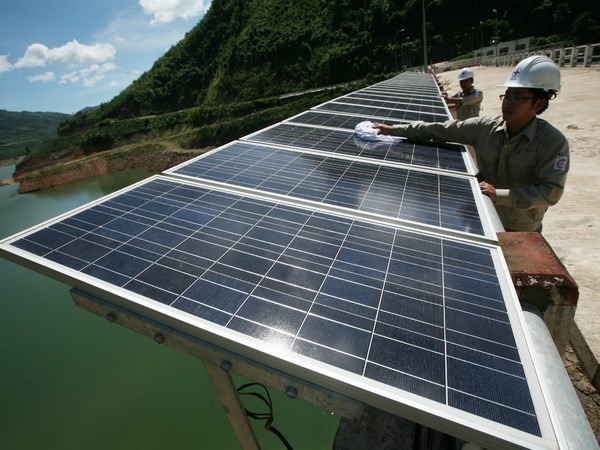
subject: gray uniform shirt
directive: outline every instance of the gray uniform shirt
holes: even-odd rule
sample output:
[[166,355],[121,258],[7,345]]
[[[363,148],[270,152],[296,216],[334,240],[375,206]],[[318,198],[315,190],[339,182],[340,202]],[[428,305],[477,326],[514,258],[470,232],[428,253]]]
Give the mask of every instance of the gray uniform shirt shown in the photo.
[[480,109],[483,97],[483,92],[472,86],[466,93],[462,91],[452,96],[452,98],[460,98],[461,102],[458,106],[456,116],[457,120],[464,120],[468,118],[479,116]]
[[557,203],[562,195],[569,166],[569,145],[563,134],[543,119],[535,118],[516,136],[509,138],[503,118],[478,117],[460,121],[449,120],[443,123],[414,122],[410,124],[394,126],[394,135],[406,137],[417,140],[431,140],[455,142],[474,146],[478,166],[483,180],[494,186],[497,194],[496,209],[505,229],[516,231],[540,231],[543,217],[548,207]]

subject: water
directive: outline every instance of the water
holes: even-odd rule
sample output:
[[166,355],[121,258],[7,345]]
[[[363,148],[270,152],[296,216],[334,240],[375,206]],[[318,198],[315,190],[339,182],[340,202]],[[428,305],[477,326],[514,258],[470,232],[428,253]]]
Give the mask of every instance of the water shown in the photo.
[[[156,343],[149,339],[77,308],[71,300],[68,286],[0,258],[0,449],[61,449],[238,449],[237,442],[201,362],[195,358]],[[141,170],[131,170],[100,177],[59,188],[22,195],[17,194],[17,185],[0,187],[0,239],[11,235],[140,180],[148,175]],[[297,400],[290,400],[285,395],[271,391],[275,415],[274,424],[296,449],[331,449],[339,418]],[[263,429],[264,422],[256,422],[254,428],[263,449],[282,449],[279,439]],[[8,178],[14,169],[0,166],[0,179]],[[237,386],[247,381],[236,377]]]

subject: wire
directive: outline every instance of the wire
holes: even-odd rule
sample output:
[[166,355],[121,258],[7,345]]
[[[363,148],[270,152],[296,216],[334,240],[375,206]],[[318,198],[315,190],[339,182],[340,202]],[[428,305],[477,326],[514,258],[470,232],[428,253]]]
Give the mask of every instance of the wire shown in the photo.
[[[293,450],[293,448],[281,432],[272,425],[274,419],[272,401],[269,392],[265,386],[259,383],[248,383],[241,386],[237,389],[239,395],[248,395],[257,398],[267,405],[268,409],[268,412],[255,412],[244,408],[247,415],[251,418],[257,420],[265,420],[266,422],[264,428],[273,433],[279,438],[287,450]],[[254,386],[260,387],[265,391],[266,397],[262,394],[258,392],[241,392],[244,390]]]

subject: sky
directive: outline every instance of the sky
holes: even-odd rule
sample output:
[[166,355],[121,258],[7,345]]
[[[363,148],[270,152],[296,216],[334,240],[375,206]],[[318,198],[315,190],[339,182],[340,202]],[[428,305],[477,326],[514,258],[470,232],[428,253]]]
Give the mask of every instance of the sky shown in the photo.
[[211,0],[14,0],[4,4],[0,13],[0,109],[11,111],[46,111],[72,114],[86,107],[96,106],[113,98],[143,73],[149,70],[155,61],[180,40],[198,23],[210,5]]

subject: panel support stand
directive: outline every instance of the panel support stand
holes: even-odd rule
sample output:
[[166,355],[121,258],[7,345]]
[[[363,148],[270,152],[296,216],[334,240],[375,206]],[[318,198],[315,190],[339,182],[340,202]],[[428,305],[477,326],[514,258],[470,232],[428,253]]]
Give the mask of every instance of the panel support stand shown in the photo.
[[205,367],[221,403],[240,445],[243,450],[258,450],[260,447],[252,428],[249,422],[248,417],[242,404],[229,370],[229,366],[219,366],[210,363],[204,362]]
[[235,373],[249,380],[256,380],[270,388],[286,394],[288,398],[301,400],[323,409],[351,419],[357,419],[363,411],[363,403],[338,394],[304,380],[293,377],[246,359],[240,355],[232,353],[144,316],[80,290],[74,287],[70,292],[75,305],[85,310],[152,339],[159,344],[163,344],[197,358],[203,362],[242,449],[255,450],[260,448],[257,440],[249,423],[248,418],[230,374]]

